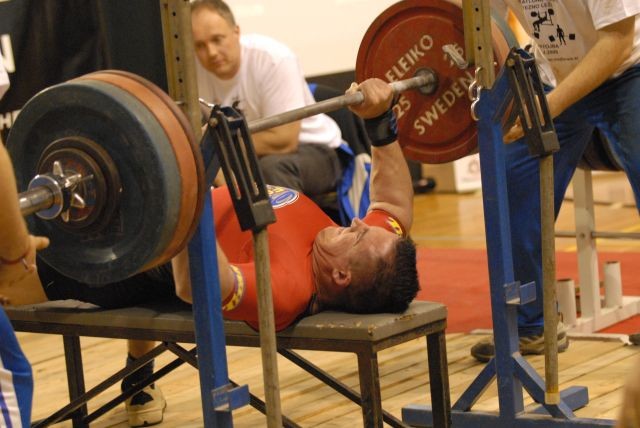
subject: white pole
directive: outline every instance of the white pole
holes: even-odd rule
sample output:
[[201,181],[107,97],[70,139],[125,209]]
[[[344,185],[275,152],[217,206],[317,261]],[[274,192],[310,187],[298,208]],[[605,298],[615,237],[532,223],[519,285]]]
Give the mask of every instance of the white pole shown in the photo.
[[621,269],[619,261],[609,261],[604,263],[604,292],[605,296],[604,303],[605,307],[609,308],[622,306],[622,300]]
[[576,325],[577,321],[576,301],[575,290],[575,283],[573,279],[569,278],[564,278],[562,279],[558,279],[556,283],[557,295],[559,310],[563,317],[563,323],[568,327]]

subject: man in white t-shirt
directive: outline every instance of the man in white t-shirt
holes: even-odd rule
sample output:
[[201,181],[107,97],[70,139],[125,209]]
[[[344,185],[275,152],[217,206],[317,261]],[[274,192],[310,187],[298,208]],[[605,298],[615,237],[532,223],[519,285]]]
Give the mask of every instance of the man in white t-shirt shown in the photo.
[[[225,2],[217,0],[198,0],[191,2],[193,38],[198,60],[196,64],[199,96],[207,102],[229,106],[234,106],[242,112],[248,122],[271,116],[314,103],[314,99],[308,86],[298,59],[290,49],[281,43],[270,38],[256,34],[242,35],[231,11]],[[252,134],[252,139],[266,183],[293,188],[311,197],[335,190],[342,173],[342,167],[336,152],[342,141],[340,130],[335,122],[327,115],[321,114]]]
[[[492,8],[505,11],[509,8],[531,39],[531,45],[542,79],[548,88],[547,101],[560,144],[560,150],[554,154],[555,214],[559,212],[567,186],[596,129],[605,136],[628,177],[637,201],[640,201],[640,0],[492,0]],[[541,241],[538,159],[529,155],[521,127],[517,124],[505,134],[507,172],[514,278],[522,283],[535,282],[537,292],[536,301],[518,307],[518,328],[520,336],[520,351],[524,354],[540,354],[544,352]],[[477,343],[470,351],[477,360],[486,361],[496,353],[492,340]],[[558,337],[558,351],[566,350],[568,343],[563,327],[559,324]]]

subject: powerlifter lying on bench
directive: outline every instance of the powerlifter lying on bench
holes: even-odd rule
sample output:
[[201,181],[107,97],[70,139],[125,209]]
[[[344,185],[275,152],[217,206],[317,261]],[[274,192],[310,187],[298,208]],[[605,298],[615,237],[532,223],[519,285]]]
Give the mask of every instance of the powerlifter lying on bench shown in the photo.
[[[364,220],[355,219],[350,227],[338,227],[311,201],[296,191],[272,186],[269,190],[277,221],[268,228],[276,328],[280,331],[302,317],[330,309],[359,313],[403,312],[415,297],[419,288],[417,276],[415,246],[407,235],[412,223],[413,197],[412,184],[406,161],[396,139],[395,119],[391,110],[392,90],[387,83],[379,79],[369,79],[359,85],[352,85],[348,92],[359,90],[365,95],[363,103],[349,108],[365,120],[372,145],[372,169],[370,187],[371,205]],[[174,294],[191,303],[191,289],[187,250],[172,259],[171,267],[167,265],[103,287],[90,287],[64,277],[42,263],[38,263],[38,273],[29,275],[13,286],[0,285],[0,294],[16,305],[35,303],[48,300],[75,299],[96,304],[105,308],[132,306],[156,296]],[[214,208],[221,293],[225,319],[245,321],[255,329],[258,325],[255,274],[250,232],[241,232],[226,187],[212,190]],[[147,343],[133,342],[129,348],[134,358],[151,346]],[[163,401],[158,390],[145,390],[151,397]]]

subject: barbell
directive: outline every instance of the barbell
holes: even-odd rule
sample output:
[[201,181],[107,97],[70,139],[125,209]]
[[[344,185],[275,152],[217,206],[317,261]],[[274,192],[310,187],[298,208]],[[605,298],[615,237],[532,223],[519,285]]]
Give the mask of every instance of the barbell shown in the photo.
[[[19,188],[29,189],[20,194],[20,205],[32,233],[49,237],[52,245],[40,253],[44,260],[63,274],[82,282],[100,284],[118,281],[168,261],[187,244],[197,225],[208,185],[199,146],[185,116],[170,97],[155,85],[141,77],[124,71],[104,70],[76,78],[41,91],[26,103],[13,125],[7,140],[7,147],[14,163]],[[476,150],[475,127],[469,113],[470,101],[465,94],[474,77],[453,54],[463,46],[461,7],[445,0],[407,0],[393,5],[379,16],[367,31],[359,50],[356,71],[357,80],[379,77],[389,81],[393,90],[401,96],[395,108],[398,118],[399,140],[407,156],[423,162],[444,162],[457,159]],[[251,133],[362,102],[362,93],[346,95],[249,123]],[[501,63],[509,48],[502,31],[496,26],[494,41],[497,48],[496,65]]]

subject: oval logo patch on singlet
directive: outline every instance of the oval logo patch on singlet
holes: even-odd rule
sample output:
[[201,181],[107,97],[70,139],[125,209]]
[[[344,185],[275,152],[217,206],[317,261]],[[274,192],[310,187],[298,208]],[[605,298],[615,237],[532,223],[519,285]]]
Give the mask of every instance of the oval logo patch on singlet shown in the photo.
[[279,186],[267,185],[267,190],[270,200],[270,202],[273,208],[276,209],[292,204],[299,199],[299,194],[297,191],[284,187]]

